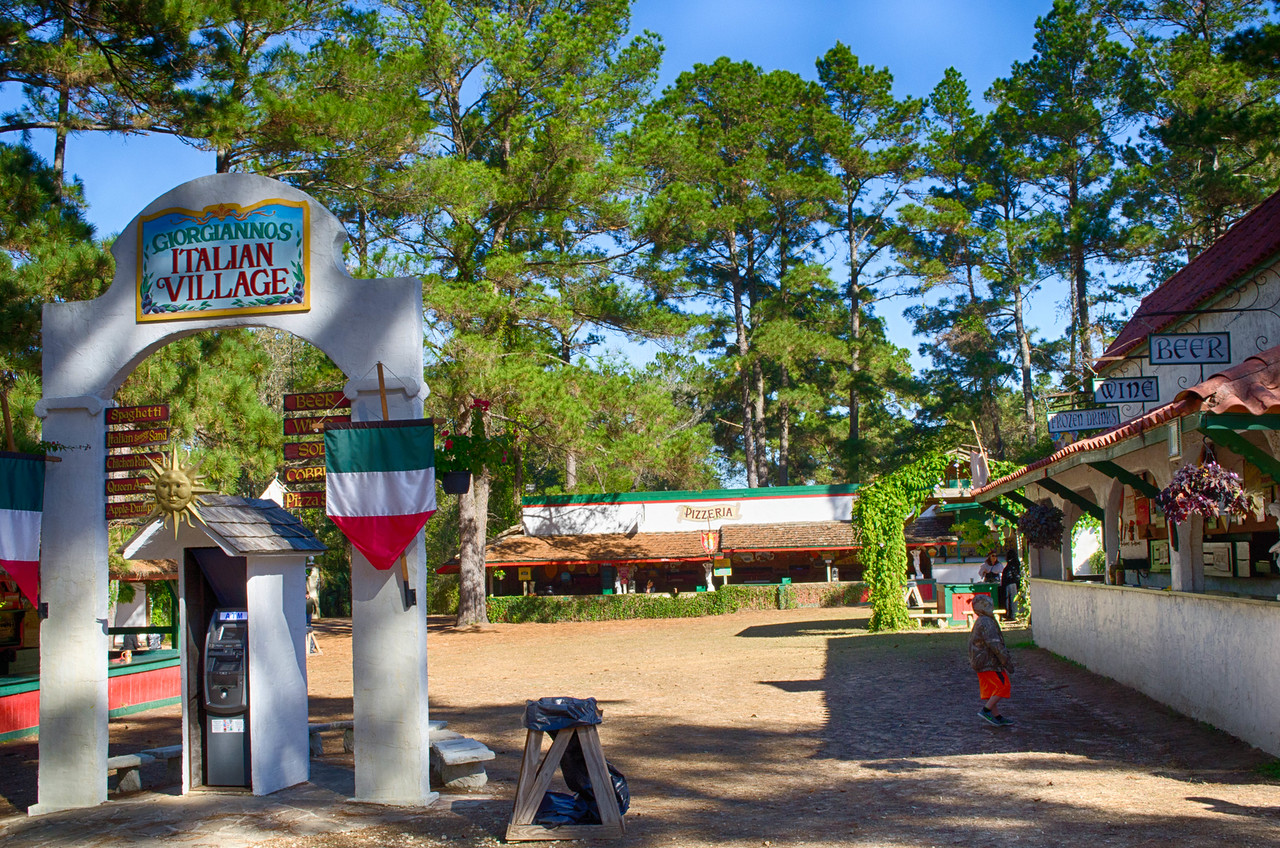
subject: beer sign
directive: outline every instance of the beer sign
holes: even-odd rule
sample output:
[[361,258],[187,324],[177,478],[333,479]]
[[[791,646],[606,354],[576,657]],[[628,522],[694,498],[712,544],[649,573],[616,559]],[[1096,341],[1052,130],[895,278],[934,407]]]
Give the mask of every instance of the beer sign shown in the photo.
[[313,411],[326,411],[332,409],[346,409],[351,407],[351,400],[345,396],[344,392],[336,390],[320,392],[289,394],[283,396],[284,410],[288,412]]
[[1148,358],[1152,365],[1188,365],[1227,364],[1231,363],[1230,342],[1230,334],[1226,333],[1153,333],[1148,336]]

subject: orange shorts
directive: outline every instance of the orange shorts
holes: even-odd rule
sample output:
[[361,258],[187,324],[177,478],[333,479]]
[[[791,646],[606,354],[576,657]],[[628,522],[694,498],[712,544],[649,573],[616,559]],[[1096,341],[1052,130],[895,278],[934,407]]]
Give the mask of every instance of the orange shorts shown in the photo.
[[995,695],[1006,699],[1011,697],[1011,678],[1008,673],[996,671],[977,672],[981,699],[986,701]]

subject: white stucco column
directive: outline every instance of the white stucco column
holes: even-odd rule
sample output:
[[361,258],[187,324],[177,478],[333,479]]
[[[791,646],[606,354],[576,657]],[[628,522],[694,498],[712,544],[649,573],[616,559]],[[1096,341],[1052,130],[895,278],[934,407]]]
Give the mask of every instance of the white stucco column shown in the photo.
[[[355,789],[355,800],[384,804],[414,806],[426,805],[437,797],[429,783],[429,733],[424,548],[421,534],[406,552],[411,587],[416,591],[418,605],[405,609],[399,563],[387,570],[376,570],[361,553],[352,549],[353,656]],[[383,419],[376,380],[348,383],[347,395],[354,398],[351,417],[357,421]],[[389,419],[420,419],[423,407],[422,396],[407,397],[403,391],[388,391]]]
[[33,815],[100,804],[107,798],[108,708],[108,566],[104,484],[105,443],[104,402],[93,396],[72,398],[46,398],[38,403],[36,411],[43,419],[42,438],[68,447],[56,454],[62,461],[47,464],[42,533],[40,598],[48,607],[48,618],[41,624],[40,712],[38,802],[28,810]]
[[1170,550],[1171,585],[1173,591],[1192,592],[1204,592],[1203,534],[1204,520],[1199,514],[1194,513],[1185,521],[1176,526],[1178,545],[1178,551]]
[[1106,559],[1105,582],[1109,584],[1113,582],[1113,566],[1119,557],[1120,547],[1120,518],[1123,506],[1124,484],[1115,479],[1106,490],[1104,499],[1105,511],[1102,529],[1102,541]]
[[264,795],[309,780],[309,743],[306,656],[306,599],[305,556],[276,556],[247,556],[247,600],[249,619],[249,663],[251,774],[253,794]]

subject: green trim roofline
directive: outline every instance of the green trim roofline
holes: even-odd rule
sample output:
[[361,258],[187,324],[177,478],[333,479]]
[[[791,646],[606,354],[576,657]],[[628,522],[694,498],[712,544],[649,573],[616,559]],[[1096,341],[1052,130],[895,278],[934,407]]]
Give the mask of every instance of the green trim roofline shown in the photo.
[[773,498],[824,497],[856,494],[858,484],[838,485],[794,486],[755,488],[654,492],[605,493],[579,495],[536,495],[521,497],[524,507],[630,503],[726,500],[752,500]]

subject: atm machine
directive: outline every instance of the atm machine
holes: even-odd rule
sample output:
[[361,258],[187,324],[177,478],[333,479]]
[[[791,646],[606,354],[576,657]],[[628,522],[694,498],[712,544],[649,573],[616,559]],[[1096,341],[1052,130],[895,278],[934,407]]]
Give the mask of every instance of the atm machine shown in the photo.
[[204,748],[206,773],[205,785],[250,787],[249,693],[248,688],[248,614],[246,609],[216,609],[209,623],[204,648],[203,702],[206,715]]

